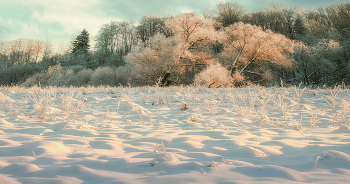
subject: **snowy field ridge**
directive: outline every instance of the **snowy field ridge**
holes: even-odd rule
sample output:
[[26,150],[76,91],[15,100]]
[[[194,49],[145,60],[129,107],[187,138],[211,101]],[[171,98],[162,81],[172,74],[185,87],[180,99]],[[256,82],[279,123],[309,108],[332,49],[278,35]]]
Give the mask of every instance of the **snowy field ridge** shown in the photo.
[[285,88],[241,88],[211,89],[199,87],[171,87],[167,88],[151,87],[124,88],[120,87],[42,88],[37,87],[25,88],[15,87],[0,87],[0,184],[32,184],[43,183],[47,184],[148,183],[325,183],[350,183],[350,90],[343,86],[325,89],[315,89],[295,87]]

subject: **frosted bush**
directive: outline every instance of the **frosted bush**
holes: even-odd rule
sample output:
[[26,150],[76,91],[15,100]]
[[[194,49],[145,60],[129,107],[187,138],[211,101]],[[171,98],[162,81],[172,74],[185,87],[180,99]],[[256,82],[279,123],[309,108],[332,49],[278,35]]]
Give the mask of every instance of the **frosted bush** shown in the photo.
[[102,85],[116,86],[121,85],[125,86],[132,82],[132,76],[134,76],[132,66],[128,65],[123,66],[118,68],[104,67],[100,67],[95,70],[87,69],[83,69],[75,73],[73,69],[62,69],[60,65],[55,66],[51,66],[48,70],[44,72],[38,73],[28,78],[22,85],[28,87],[37,85],[46,86],[77,86],[77,87],[89,85],[97,86]]
[[36,85],[40,85],[38,84],[45,86],[45,85],[49,85],[49,82],[51,78],[56,78],[62,73],[62,69],[60,65],[56,65],[54,66],[50,66],[46,72],[41,72],[34,75],[26,79],[24,83],[21,85],[28,87]]
[[29,63],[9,66],[5,66],[6,62],[4,59],[3,63],[4,62],[3,64],[0,58],[0,85],[15,85],[23,83],[27,78],[35,74],[47,69],[45,66],[34,64]]
[[85,69],[85,66],[81,65],[73,65],[66,68],[71,69],[75,72],[77,72],[81,70]]
[[242,81],[244,78],[237,72],[231,77],[229,74],[231,73],[224,67],[220,65],[222,64],[217,63],[216,64],[212,64],[205,70],[201,72],[195,76],[195,83],[197,84],[206,86],[211,87],[221,87],[232,86],[236,83]]
[[74,78],[74,71],[71,69],[67,69],[69,70],[62,70],[54,75],[52,75],[47,84],[50,86],[70,86],[71,84],[71,79]]
[[116,84],[116,76],[115,71],[113,68],[109,67],[99,67],[92,73],[91,78],[91,84],[95,86],[104,85],[115,86]]
[[[57,86],[67,86],[67,87],[71,86],[75,86],[79,87],[81,86],[88,85],[90,81],[92,71],[89,69],[85,69],[81,70],[75,74],[74,73],[72,69],[65,71],[63,76],[60,76],[60,85]],[[49,84],[52,85],[56,85],[54,84]]]
[[40,76],[44,75],[43,74],[43,72],[39,72],[41,73],[38,73],[26,79],[22,84],[22,86],[29,87],[33,86],[38,85],[40,80]]
[[116,80],[116,85],[119,86],[117,85],[127,86],[129,82],[130,83],[131,83],[133,78],[135,75],[132,69],[133,69],[131,65],[124,65],[124,66],[116,68],[115,70]]
[[92,73],[90,69],[86,69],[80,70],[76,75],[73,70],[74,69],[62,69],[61,65],[57,65],[55,66],[50,66],[48,70],[47,71],[38,73],[28,78],[27,79],[22,85],[28,87],[41,84],[39,85],[44,86],[68,86],[66,87],[73,86],[80,86],[89,84],[90,80],[91,73]]
[[81,86],[89,84],[89,83],[91,79],[91,75],[92,73],[91,69],[82,69],[84,70],[80,70],[75,76],[73,81],[72,79],[72,85],[75,86]]

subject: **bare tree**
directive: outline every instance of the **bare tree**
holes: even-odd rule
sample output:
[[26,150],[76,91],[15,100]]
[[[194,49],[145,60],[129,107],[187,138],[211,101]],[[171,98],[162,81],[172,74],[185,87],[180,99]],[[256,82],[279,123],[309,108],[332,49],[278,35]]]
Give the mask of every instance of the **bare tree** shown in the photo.
[[217,4],[214,10],[216,16],[215,16],[218,22],[222,23],[223,26],[226,27],[239,21],[240,21],[243,15],[246,11],[243,6],[240,5],[236,3],[226,2],[221,2]]
[[42,47],[43,53],[43,61],[45,58],[49,58],[51,55],[53,51],[52,48],[53,47],[52,43],[50,39],[46,39],[43,43]]
[[202,9],[200,13],[203,18],[206,19],[213,19],[215,17],[215,13],[214,10],[213,10],[206,8],[207,9]]
[[138,40],[137,38],[136,29],[133,22],[131,21],[115,22],[113,21],[108,24],[103,25],[98,34],[96,37],[96,42],[97,40],[96,47],[97,49],[101,49],[105,51],[113,54],[113,53],[118,51],[124,50],[127,45],[128,49],[130,49],[133,45],[137,44]]
[[3,55],[8,55],[8,54],[10,51],[10,42],[9,41],[5,41],[4,43],[4,41],[0,41],[0,53]]
[[259,26],[263,28],[264,31],[269,29],[276,33],[282,34],[291,39],[295,39],[297,33],[302,34],[303,30],[300,31],[300,29],[303,29],[301,24],[303,19],[301,19],[303,11],[300,7],[292,7],[288,8],[286,5],[279,3],[270,3],[269,8],[259,11],[246,14],[242,19],[243,22]]
[[269,23],[267,17],[267,12],[265,11],[257,11],[255,12],[251,12],[247,14],[244,16],[242,21],[249,24],[259,26],[263,28],[263,30],[265,30],[269,29]]
[[11,64],[15,64],[31,62],[35,62],[36,60],[35,55],[36,57],[35,51],[38,51],[38,55],[40,54],[41,50],[34,50],[36,49],[35,46],[36,41],[37,40],[21,38],[23,39],[12,40],[14,41],[9,41],[4,48],[3,53],[6,53],[9,58],[9,60]]
[[305,17],[307,28],[308,28],[310,33],[311,33],[317,37],[322,37],[326,34],[331,33],[334,29],[332,22],[329,16],[329,15],[324,7],[320,6],[315,10],[311,8],[308,8],[303,14],[304,18]]
[[33,46],[33,51],[35,55],[35,62],[38,62],[38,60],[41,56],[43,53],[43,49],[44,41],[37,39],[35,41],[34,39]]
[[158,17],[154,14],[150,14],[147,16],[145,16],[141,19],[139,23],[140,25],[136,27],[138,36],[139,38],[144,44],[146,46],[148,39],[158,33],[164,34],[167,37],[172,36],[171,31],[170,29],[165,26],[165,22],[168,17],[164,17],[162,18]]

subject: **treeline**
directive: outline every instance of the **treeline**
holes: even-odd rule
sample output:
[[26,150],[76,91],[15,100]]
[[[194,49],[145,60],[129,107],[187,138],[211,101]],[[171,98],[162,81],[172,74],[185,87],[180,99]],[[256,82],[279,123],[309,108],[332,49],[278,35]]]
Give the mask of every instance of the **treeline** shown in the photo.
[[[125,85],[137,86],[158,84],[163,86],[195,83],[212,87],[242,86],[252,83],[269,86],[280,82],[280,78],[287,84],[293,85],[302,82],[306,85],[321,86],[326,85],[330,86],[340,82],[350,83],[350,7],[350,3],[337,3],[312,9],[304,10],[298,7],[288,7],[282,4],[271,3],[269,8],[254,12],[247,12],[244,7],[236,3],[222,2],[211,9],[205,9],[198,13],[187,13],[174,16],[168,15],[161,17],[151,14],[142,18],[137,24],[131,21],[112,22],[102,25],[97,35],[91,37],[85,29],[71,41],[70,47],[60,54],[53,52],[51,40],[20,39],[12,41],[0,42],[0,85],[52,85],[57,86],[108,85],[112,86]],[[95,45],[91,45],[91,39],[95,40]]]

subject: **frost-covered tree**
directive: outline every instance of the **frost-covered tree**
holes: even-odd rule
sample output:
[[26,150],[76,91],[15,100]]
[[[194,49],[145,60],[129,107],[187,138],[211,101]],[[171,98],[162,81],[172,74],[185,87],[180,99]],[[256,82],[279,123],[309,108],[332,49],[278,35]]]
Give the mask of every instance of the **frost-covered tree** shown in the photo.
[[339,42],[332,40],[325,39],[321,39],[314,47],[316,51],[313,53],[315,65],[309,68],[310,72],[309,76],[312,81],[317,84],[330,84],[338,82],[342,82],[345,78],[346,73],[349,73],[346,69],[347,60],[342,60],[341,55],[343,49]]
[[[338,63],[334,61],[339,61],[339,54],[343,48],[336,41],[323,39],[318,41],[319,42],[312,46],[310,46],[302,42],[296,42],[294,45],[294,51],[295,51],[292,55],[296,63],[297,68],[295,69],[296,74],[295,78],[296,82],[300,82],[301,79],[307,86],[311,84],[315,85],[331,84],[336,82],[340,82],[345,79],[346,73],[342,70],[346,70],[347,64],[345,63]],[[339,67],[340,64],[343,67]]]
[[296,79],[300,79],[302,76],[302,80],[307,86],[309,83],[309,76],[310,72],[308,71],[311,67],[309,66],[311,65],[313,61],[313,57],[312,56],[315,49],[315,48],[312,47],[307,45],[302,42],[296,42],[294,45],[294,50],[293,57],[296,62],[297,62],[298,68],[298,72],[295,73],[296,76],[295,77]]
[[187,13],[185,14],[181,14],[171,19],[166,22],[167,26],[173,31],[176,36],[180,37],[181,41],[177,46],[174,51],[176,56],[172,62],[173,66],[167,73],[177,72],[181,74],[181,73],[185,72],[186,66],[194,67],[198,65],[205,64],[210,64],[214,62],[210,55],[208,55],[208,48],[210,44],[214,43],[222,37],[221,32],[216,31],[215,28],[218,24],[218,23],[211,19],[204,19],[199,17],[195,14],[191,13]]
[[201,52],[207,47],[207,44],[214,42],[219,39],[220,33],[215,30],[214,26],[216,25],[213,20],[200,18],[196,14],[190,13],[181,14],[167,20],[166,23],[167,27],[171,29],[175,36],[166,38],[165,36],[157,35],[153,38],[150,39],[150,47],[136,48],[128,55],[127,60],[135,66],[139,73],[149,71],[150,75],[145,75],[145,83],[149,84],[153,84],[160,78],[162,78],[162,85],[164,86],[169,84],[169,79],[178,81],[175,82],[181,82],[181,79],[177,79],[180,75],[185,73],[187,69],[192,69],[198,66],[213,63],[211,55],[205,52]]
[[169,71],[172,67],[172,63],[176,56],[174,51],[181,40],[177,37],[170,37],[166,38],[166,36],[161,34],[157,34],[149,39],[149,46],[147,47],[142,46],[134,47],[131,52],[127,55],[126,59],[128,63],[131,63],[134,67],[135,73],[137,73],[135,77],[136,83],[143,85],[154,85],[156,81],[166,75],[167,71]]
[[221,61],[225,66],[230,68],[230,75],[234,75],[237,70],[241,74],[253,73],[254,74],[259,75],[264,78],[266,70],[264,70],[264,63],[270,63],[274,65],[286,67],[292,67],[294,61],[289,57],[289,53],[293,52],[292,41],[283,35],[267,30],[265,31],[260,27],[240,22],[230,26],[225,29],[225,36],[221,40],[224,45],[224,50],[221,54]]

